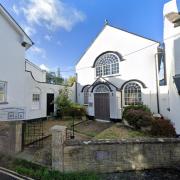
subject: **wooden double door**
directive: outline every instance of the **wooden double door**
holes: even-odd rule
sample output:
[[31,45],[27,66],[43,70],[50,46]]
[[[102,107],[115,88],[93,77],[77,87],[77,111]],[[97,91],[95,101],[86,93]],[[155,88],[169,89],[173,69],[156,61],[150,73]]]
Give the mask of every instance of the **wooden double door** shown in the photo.
[[94,104],[95,118],[97,119],[106,120],[110,120],[110,104],[109,93],[95,93],[94,96]]

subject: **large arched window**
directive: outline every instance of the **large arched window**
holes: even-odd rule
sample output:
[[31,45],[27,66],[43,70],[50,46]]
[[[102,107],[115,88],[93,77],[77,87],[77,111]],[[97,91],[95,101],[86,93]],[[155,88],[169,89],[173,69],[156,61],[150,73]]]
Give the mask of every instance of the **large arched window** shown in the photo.
[[141,87],[139,86],[140,85],[134,82],[130,82],[125,86],[124,91],[124,98],[125,104],[126,106],[131,105],[137,105],[142,104],[142,100]]
[[97,77],[102,76],[112,75],[120,73],[119,72],[119,63],[120,59],[118,55],[114,53],[110,52],[104,54],[99,57],[98,58],[95,64],[96,71],[96,75]]

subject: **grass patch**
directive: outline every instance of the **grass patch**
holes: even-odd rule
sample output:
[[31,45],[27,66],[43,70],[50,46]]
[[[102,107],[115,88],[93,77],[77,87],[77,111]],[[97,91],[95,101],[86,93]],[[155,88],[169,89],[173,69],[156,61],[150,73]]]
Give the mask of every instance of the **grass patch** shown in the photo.
[[[15,159],[11,157],[3,156],[5,155],[0,155],[0,162],[1,166],[3,163],[3,167],[10,169],[22,175],[24,175],[32,178],[38,180],[98,180],[99,178],[100,177],[96,174],[92,172],[84,172],[66,173],[62,173],[58,171],[49,170],[47,167],[45,167],[32,163],[28,161],[19,159]],[[5,161],[5,165],[4,163]]]
[[94,121],[86,121],[76,126],[75,127],[75,131],[81,134],[83,134],[87,136],[92,137],[92,138],[96,136],[103,131],[108,128],[112,126],[112,123],[105,123]]
[[135,138],[144,137],[148,137],[148,135],[146,133],[139,131],[132,130],[122,126],[113,125],[113,126],[103,131],[93,138],[96,139],[122,139]]
[[74,131],[80,134],[82,134],[88,136],[92,138],[96,136],[98,133],[91,131],[93,132],[88,131],[90,132],[86,132],[74,129],[76,130]]

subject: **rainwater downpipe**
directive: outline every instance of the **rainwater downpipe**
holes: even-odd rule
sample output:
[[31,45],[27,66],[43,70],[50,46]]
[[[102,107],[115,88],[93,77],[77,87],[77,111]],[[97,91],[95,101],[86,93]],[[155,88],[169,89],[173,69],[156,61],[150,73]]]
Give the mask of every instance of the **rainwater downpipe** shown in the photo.
[[158,114],[160,114],[160,110],[159,99],[159,84],[158,71],[158,67],[157,56],[158,54],[162,54],[162,52],[159,52],[155,54],[155,63],[156,77],[156,82],[157,96],[157,108]]

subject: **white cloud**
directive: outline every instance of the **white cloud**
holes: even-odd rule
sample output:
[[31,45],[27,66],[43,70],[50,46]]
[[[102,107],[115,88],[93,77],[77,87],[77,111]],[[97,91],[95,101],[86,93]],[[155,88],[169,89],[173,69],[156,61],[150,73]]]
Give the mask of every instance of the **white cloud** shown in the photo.
[[23,28],[26,33],[30,36],[34,35],[36,32],[37,31],[33,28],[29,26],[24,25]]
[[42,70],[45,70],[49,72],[50,70],[46,65],[42,64],[39,66]]
[[27,21],[30,25],[35,25],[44,26],[49,30],[54,31],[59,28],[63,28],[69,32],[76,23],[84,21],[85,17],[85,15],[80,11],[75,8],[70,6],[63,1],[61,0],[27,0],[23,7],[21,9],[24,14]]
[[44,36],[44,37],[47,41],[51,41],[52,37],[52,36],[47,34],[47,35]]
[[43,49],[36,46],[33,46],[30,50],[31,52],[39,55],[43,58],[45,59],[46,57],[46,51]]
[[19,15],[20,12],[16,5],[13,5],[12,10],[13,8],[14,13],[17,15]]

